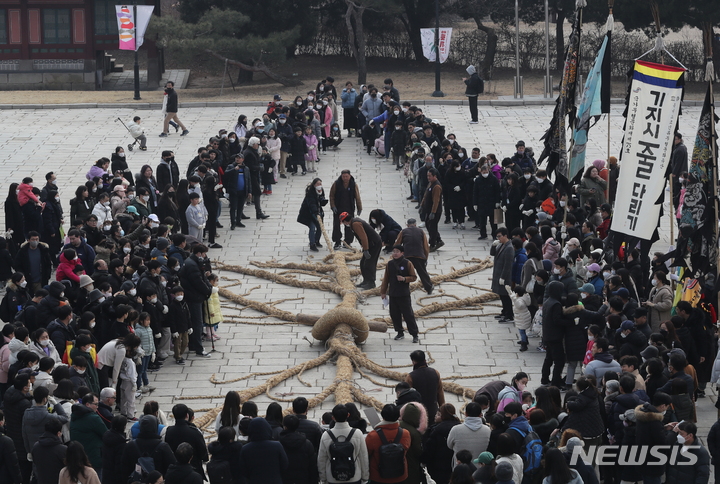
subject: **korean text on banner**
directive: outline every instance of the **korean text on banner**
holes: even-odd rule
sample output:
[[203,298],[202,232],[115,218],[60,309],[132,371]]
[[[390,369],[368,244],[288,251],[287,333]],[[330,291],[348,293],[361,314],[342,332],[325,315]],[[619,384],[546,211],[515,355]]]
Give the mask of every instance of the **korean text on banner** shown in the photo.
[[[436,62],[435,51],[435,28],[428,28],[426,29],[421,29],[421,39],[423,50],[423,55],[431,62]],[[440,52],[440,62],[443,63],[448,59],[452,32],[452,28],[441,28],[439,31],[438,47]]]
[[628,101],[624,137],[621,155],[622,162],[618,180],[617,195],[612,225],[612,230],[649,241],[657,225],[661,207],[658,202],[665,187],[665,174],[671,155],[676,125],[682,97],[684,69],[636,60]]

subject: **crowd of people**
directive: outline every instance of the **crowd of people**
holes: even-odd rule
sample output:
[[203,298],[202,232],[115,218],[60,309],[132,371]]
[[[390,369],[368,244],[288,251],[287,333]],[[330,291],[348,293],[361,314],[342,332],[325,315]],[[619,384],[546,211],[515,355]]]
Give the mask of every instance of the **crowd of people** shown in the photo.
[[[172,151],[164,151],[156,168],[144,164],[134,176],[121,146],[88,169],[87,182],[75,188],[66,219],[55,172],[48,172],[41,187],[30,176],[10,185],[5,205],[6,237],[0,237],[0,278],[6,285],[1,304],[0,393],[5,419],[0,472],[8,483],[162,483],[246,483],[427,482],[426,473],[437,483],[536,484],[593,484],[596,471],[581,461],[568,464],[575,447],[608,443],[625,447],[666,443],[697,455],[699,465],[635,466],[621,464],[599,468],[604,483],[637,482],[707,482],[710,457],[697,438],[695,401],[704,397],[708,382],[720,382],[714,307],[703,299],[688,297],[676,303],[673,286],[677,278],[665,254],[646,255],[636,246],[612,244],[611,222],[619,169],[616,159],[596,160],[570,190],[558,190],[538,167],[531,149],[519,140],[511,157],[502,158],[466,147],[438,121],[401,98],[390,78],[381,87],[345,85],[339,95],[330,76],[286,106],[277,94],[260,118],[240,115],[235,126],[212,136],[182,174]],[[317,424],[307,418],[308,401],[297,397],[289,416],[274,402],[260,418],[257,407],[230,391],[216,423],[217,440],[208,445],[193,424],[194,411],[181,403],[171,409],[176,423],[171,426],[155,401],[145,401],[141,416],[136,416],[136,401],[154,390],[147,377],[169,360],[183,366],[186,357],[211,358],[203,343],[217,341],[216,326],[223,320],[217,285],[207,254],[215,248],[224,198],[229,206],[230,230],[245,227],[245,206],[254,205],[257,220],[267,219],[261,202],[287,174],[315,173],[322,153],[343,143],[343,130],[401,170],[418,215],[401,226],[385,209],[372,209],[364,221],[360,187],[349,168],[342,171],[326,195],[321,177],[309,183],[296,221],[309,227],[309,250],[322,248],[320,223],[327,205],[332,212],[334,249],[358,242],[362,251],[360,289],[375,288],[380,251],[392,253],[381,286],[399,339],[404,338],[403,318],[414,343],[419,342],[408,285],[418,278],[429,295],[434,289],[426,268],[428,255],[444,246],[439,229],[440,220],[460,231],[472,220],[481,240],[492,238],[492,289],[503,302],[498,324],[514,323],[519,333],[519,351],[528,351],[530,337],[541,338],[537,350],[546,352],[541,381],[534,394],[527,391],[528,375],[520,371],[510,382],[496,381],[481,388],[462,416],[444,399],[440,374],[427,366],[423,351],[412,352],[413,372],[396,388],[397,402],[382,409],[380,422],[370,428],[354,405],[338,405]],[[677,134],[672,169],[679,206],[687,173],[687,152]],[[720,464],[720,424],[707,437],[713,465]],[[171,90],[163,136],[177,119],[177,95]],[[141,118],[135,117],[131,132],[142,135]],[[471,71],[470,90],[482,90]],[[343,122],[341,130],[337,101],[341,102]]]

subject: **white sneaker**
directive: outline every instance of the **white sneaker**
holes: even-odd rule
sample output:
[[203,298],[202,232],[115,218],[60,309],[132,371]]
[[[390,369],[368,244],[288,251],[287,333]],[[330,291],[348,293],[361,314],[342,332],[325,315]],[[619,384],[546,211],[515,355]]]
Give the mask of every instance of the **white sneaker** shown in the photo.
[[457,229],[458,228],[458,224],[456,223],[454,223],[452,228],[455,229]]
[[425,222],[421,222],[418,226],[420,228],[424,228],[425,226]]
[[462,224],[460,224],[460,229],[465,230],[465,227],[464,223]]
[[470,124],[477,124],[480,122],[476,121],[470,121],[469,125]]
[[140,391],[136,391],[135,396],[135,398],[140,398],[142,396],[142,392]]

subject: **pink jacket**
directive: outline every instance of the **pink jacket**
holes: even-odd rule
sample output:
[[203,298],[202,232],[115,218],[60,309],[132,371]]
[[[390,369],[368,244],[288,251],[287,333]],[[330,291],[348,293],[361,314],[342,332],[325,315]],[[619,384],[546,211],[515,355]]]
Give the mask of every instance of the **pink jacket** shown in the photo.
[[57,268],[56,279],[57,281],[61,281],[67,279],[79,283],[79,276],[74,273],[73,270],[80,262],[79,258],[75,260],[68,261],[64,254],[61,254],[59,259],[60,263]]
[[322,128],[325,132],[325,136],[328,137],[330,136],[330,128],[333,121],[332,111],[330,107],[328,106],[324,108],[320,108],[325,110],[325,126],[326,127]]
[[490,169],[498,179],[500,181],[502,181],[502,166],[499,164],[493,165]]
[[544,245],[542,249],[543,253],[543,258],[549,260],[554,263],[559,257],[561,248],[559,243],[553,238],[548,238]]
[[38,199],[32,192],[32,187],[28,184],[23,183],[18,186],[19,192],[17,196],[18,200],[20,206],[23,206],[30,201],[35,202],[33,203],[38,203]]

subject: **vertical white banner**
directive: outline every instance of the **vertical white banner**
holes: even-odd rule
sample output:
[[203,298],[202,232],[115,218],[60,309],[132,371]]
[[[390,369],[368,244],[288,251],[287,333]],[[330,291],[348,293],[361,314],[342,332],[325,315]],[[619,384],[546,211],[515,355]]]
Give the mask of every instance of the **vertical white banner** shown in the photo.
[[154,6],[150,5],[137,5],[137,28],[136,51],[143,44],[144,40],[144,36],[146,31],[154,9]]
[[677,83],[685,70],[639,61],[635,65],[629,99],[616,199],[612,225],[612,230],[642,239],[649,240],[657,226],[661,205],[656,203],[665,187],[665,174],[671,155],[676,125],[682,97],[682,87]]
[[[421,29],[421,41],[423,49],[423,55],[431,62],[435,62],[436,58],[435,45],[435,28],[428,28],[426,29]],[[439,31],[438,48],[440,52],[440,62],[443,63],[448,59],[452,32],[452,28],[441,28]]]

